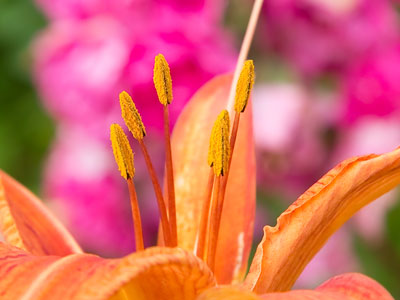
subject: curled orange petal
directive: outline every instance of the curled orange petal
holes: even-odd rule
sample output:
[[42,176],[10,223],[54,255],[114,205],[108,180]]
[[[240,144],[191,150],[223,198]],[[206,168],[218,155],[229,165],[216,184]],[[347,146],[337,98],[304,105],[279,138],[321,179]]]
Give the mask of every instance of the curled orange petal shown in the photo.
[[286,291],[290,289],[306,265],[334,232],[356,212],[364,206],[396,186],[400,183],[400,149],[381,155],[370,155],[348,159],[340,164],[325,175],[290,206],[279,218],[275,227],[264,226],[264,237],[258,248],[245,283],[248,288],[260,294],[265,292]]
[[[201,211],[205,195],[210,168],[207,163],[207,157],[211,131],[212,126],[219,112],[226,107],[232,76],[225,75],[216,77],[200,89],[189,102],[178,119],[173,132],[172,141],[172,149],[174,168],[177,220],[178,230],[178,246],[193,251],[199,227]],[[246,270],[251,244],[255,207],[255,164],[254,145],[252,129],[252,115],[251,106],[242,114],[230,172],[222,215],[217,252],[215,273],[219,283],[228,283],[235,279],[242,278]]]
[[114,299],[150,299],[193,299],[206,289],[215,286],[215,280],[212,273],[204,263],[192,254],[177,248],[151,248],[128,256],[121,259],[103,259],[95,255],[83,254],[74,254],[62,257],[50,256],[36,256],[27,253],[17,248],[0,243],[0,291],[1,299],[10,300],[18,299],[25,300],[45,300],[56,299],[75,300],[94,299],[99,300]]
[[64,227],[50,212],[42,203],[38,198],[11,177],[0,170],[0,231],[8,243],[15,246],[37,255],[64,255],[81,252],[80,247]]

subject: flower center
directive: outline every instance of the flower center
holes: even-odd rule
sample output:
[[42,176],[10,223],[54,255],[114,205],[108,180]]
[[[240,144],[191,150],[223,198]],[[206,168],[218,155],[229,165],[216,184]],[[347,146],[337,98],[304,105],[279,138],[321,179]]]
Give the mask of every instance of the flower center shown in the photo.
[[[206,261],[212,271],[214,271],[216,250],[227,182],[241,114],[246,108],[254,81],[254,64],[249,60],[244,63],[236,88],[234,111],[235,115],[231,132],[229,114],[228,110],[223,110],[218,116],[211,133],[208,157],[208,164],[210,168],[210,173],[205,193],[196,244],[195,252],[198,257]],[[169,123],[169,106],[172,101],[172,83],[169,66],[163,55],[159,54],[155,59],[154,72],[154,82],[157,93],[164,110],[164,129],[166,156],[166,192],[163,196],[162,190],[156,175],[151,159],[144,141],[146,135],[146,131],[140,115],[132,99],[128,93],[124,92],[120,93],[120,103],[122,116],[126,125],[133,136],[138,142],[151,178],[157,201],[160,217],[162,242],[167,247],[177,247],[179,243],[176,221],[175,196],[173,170]],[[123,178],[127,181],[130,196],[137,251],[144,249],[140,212],[133,179],[135,173],[133,152],[128,140],[122,128],[117,124],[112,124],[110,128],[110,137],[116,162]]]

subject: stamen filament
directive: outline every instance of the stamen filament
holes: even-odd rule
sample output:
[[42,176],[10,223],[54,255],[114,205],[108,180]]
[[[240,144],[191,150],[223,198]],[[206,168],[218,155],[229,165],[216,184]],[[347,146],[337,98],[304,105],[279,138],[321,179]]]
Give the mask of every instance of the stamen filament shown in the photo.
[[130,199],[132,214],[134,229],[135,238],[136,246],[136,251],[140,251],[144,250],[144,244],[143,239],[142,226],[140,212],[137,197],[136,191],[133,180],[132,178],[128,178],[127,181],[130,197]]
[[168,105],[164,105],[164,135],[165,139],[166,161],[166,177],[167,181],[168,203],[168,210],[169,222],[171,229],[171,235],[173,246],[177,246],[177,225],[176,216],[175,195],[174,180],[173,169],[172,156],[170,135],[169,118],[169,114]]
[[148,152],[146,147],[142,139],[139,139],[138,141],[142,152],[145,159],[146,164],[154,189],[160,214],[161,224],[163,232],[165,246],[173,247],[173,244],[171,238],[170,228],[168,220],[167,212],[160,185],[157,178],[156,174]]
[[206,241],[207,231],[209,223],[210,208],[212,192],[213,190],[214,177],[214,172],[212,168],[210,168],[210,172],[209,174],[205,197],[204,199],[201,216],[199,228],[199,233],[198,237],[196,254],[200,259],[204,259],[204,253]]
[[217,244],[219,231],[220,220],[221,216],[219,213],[221,207],[220,198],[220,188],[221,176],[215,176],[214,181],[214,187],[211,212],[210,220],[210,224],[208,232],[208,241],[207,260],[207,264],[213,273],[215,269],[215,261]]

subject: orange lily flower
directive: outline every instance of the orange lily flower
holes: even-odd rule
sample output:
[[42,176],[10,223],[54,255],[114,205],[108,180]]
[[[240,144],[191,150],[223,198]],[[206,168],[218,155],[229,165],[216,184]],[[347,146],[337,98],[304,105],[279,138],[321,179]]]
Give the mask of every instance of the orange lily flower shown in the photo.
[[[67,231],[34,195],[5,173],[0,171],[0,230],[7,243],[0,243],[0,299],[191,299],[252,299],[291,300],[324,299],[328,300],[347,299],[393,299],[389,293],[374,280],[360,274],[346,274],[332,278],[314,290],[289,291],[305,266],[333,233],[358,210],[400,183],[400,149],[381,155],[371,155],[351,158],[336,166],[294,202],[278,219],[276,227],[264,227],[264,237],[258,247],[249,272],[245,277],[251,244],[255,204],[255,164],[251,109],[247,109],[241,118],[229,171],[229,175],[215,253],[210,247],[199,257],[195,254],[197,250],[205,190],[210,172],[207,160],[209,133],[219,111],[226,107],[226,98],[232,80],[231,76],[220,76],[207,83],[190,101],[175,126],[172,138],[172,155],[176,217],[177,246],[167,247],[161,246],[145,249],[119,259],[104,259],[92,254],[85,254]],[[122,157],[121,173],[129,180],[135,171],[124,158],[123,153],[127,148],[116,148],[116,157]],[[214,148],[213,167],[218,164],[216,154],[227,150]],[[208,257],[215,255],[214,263],[209,267]],[[174,234],[172,229],[168,242],[174,243]],[[213,235],[213,227],[207,234]],[[170,211],[167,219],[172,220]]]

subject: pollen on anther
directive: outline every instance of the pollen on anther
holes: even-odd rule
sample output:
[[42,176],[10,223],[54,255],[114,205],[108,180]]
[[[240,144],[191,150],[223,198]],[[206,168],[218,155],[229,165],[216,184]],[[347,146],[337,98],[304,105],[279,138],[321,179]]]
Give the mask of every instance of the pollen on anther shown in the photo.
[[217,176],[223,175],[227,173],[229,165],[230,151],[229,128],[230,124],[228,110],[223,110],[219,115],[213,126],[211,135],[210,142],[208,157],[208,164],[213,167],[214,173]]
[[135,105],[130,96],[127,92],[124,91],[119,94],[122,117],[129,130],[132,134],[135,139],[139,140],[143,139],[146,134],[145,128],[140,115]]
[[234,107],[236,112],[239,113],[244,112],[247,105],[254,82],[254,65],[252,60],[247,60],[244,64],[240,74],[236,88],[235,101],[235,105]]
[[170,69],[168,64],[165,58],[162,54],[158,54],[155,58],[154,69],[154,73],[153,77],[154,83],[160,103],[164,105],[170,104],[172,101],[172,81],[170,73]]
[[112,124],[110,127],[110,138],[112,145],[113,152],[114,156],[122,177],[126,179],[135,177],[134,176],[135,171],[134,166],[134,160],[133,153],[128,140],[123,130],[120,125],[116,124]]

